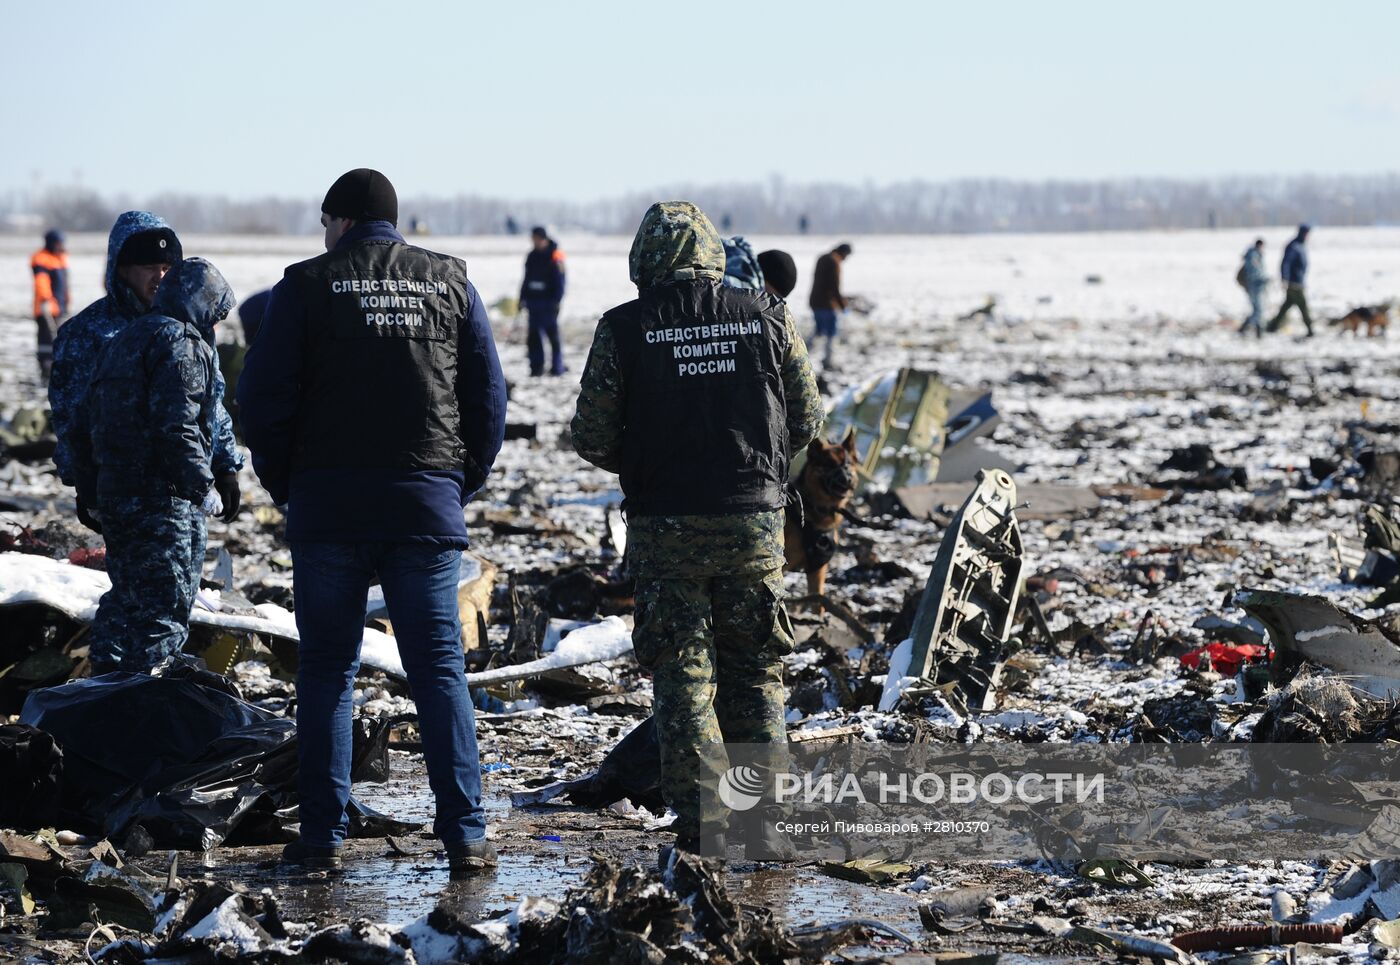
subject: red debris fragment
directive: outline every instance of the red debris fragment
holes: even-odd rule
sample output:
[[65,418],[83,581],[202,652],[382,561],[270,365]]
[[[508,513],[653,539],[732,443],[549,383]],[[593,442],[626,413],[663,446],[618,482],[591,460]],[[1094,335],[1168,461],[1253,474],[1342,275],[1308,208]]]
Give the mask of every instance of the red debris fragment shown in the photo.
[[33,532],[32,527],[23,527],[17,534],[6,532],[0,532],[0,552],[19,552],[34,555],[47,555],[50,549],[48,544]]
[[106,546],[94,548],[79,548],[70,553],[68,557],[68,562],[73,565],[104,571],[106,570]]
[[1206,646],[1187,653],[1180,657],[1181,665],[1186,668],[1194,670],[1198,668],[1203,654],[1209,654],[1211,666],[1218,672],[1225,676],[1233,676],[1247,663],[1269,659],[1269,650],[1264,646],[1252,644],[1229,644],[1221,642],[1212,642]]

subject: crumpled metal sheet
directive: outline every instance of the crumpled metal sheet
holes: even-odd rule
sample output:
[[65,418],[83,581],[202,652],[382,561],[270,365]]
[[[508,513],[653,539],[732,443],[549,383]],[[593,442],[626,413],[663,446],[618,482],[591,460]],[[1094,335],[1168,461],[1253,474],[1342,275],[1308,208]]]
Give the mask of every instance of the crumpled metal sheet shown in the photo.
[[[865,486],[881,490],[931,482],[937,477],[949,413],[949,390],[934,372],[903,368],[884,374],[848,390],[833,403],[829,411],[824,432],[827,439],[839,442],[853,431]],[[801,466],[794,462],[794,474]]]
[[1275,685],[1286,683],[1304,661],[1342,676],[1355,687],[1371,695],[1384,698],[1400,692],[1400,642],[1377,625],[1345,611],[1320,596],[1257,590],[1245,590],[1235,595],[1234,603],[1265,624],[1272,645],[1278,655],[1273,664]]

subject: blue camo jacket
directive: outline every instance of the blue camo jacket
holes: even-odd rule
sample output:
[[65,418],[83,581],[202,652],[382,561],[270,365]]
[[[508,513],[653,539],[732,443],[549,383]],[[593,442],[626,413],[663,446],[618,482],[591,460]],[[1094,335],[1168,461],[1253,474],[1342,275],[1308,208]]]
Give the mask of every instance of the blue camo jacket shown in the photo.
[[[117,261],[122,248],[133,235],[152,230],[171,228],[163,219],[149,212],[131,210],[118,216],[110,233],[104,281],[106,294],[60,326],[54,342],[53,368],[49,386],[49,399],[57,445],[54,458],[61,481],[74,487],[78,484],[73,446],[84,410],[85,401],[104,347],[130,322],[148,311],[136,294],[117,275]],[[231,420],[223,407],[224,381],[215,361],[215,393],[216,397],[212,468],[216,475],[239,470],[244,462],[234,437]],[[182,255],[177,238],[172,257],[177,263]]]
[[151,311],[127,323],[108,341],[96,368],[73,449],[81,497],[98,503],[117,497],[169,495],[200,503],[214,482],[212,467],[213,443],[219,407],[217,392],[217,356],[213,349],[214,324],[227,316],[235,302],[231,288],[213,265],[199,257],[180,261],[163,279]]

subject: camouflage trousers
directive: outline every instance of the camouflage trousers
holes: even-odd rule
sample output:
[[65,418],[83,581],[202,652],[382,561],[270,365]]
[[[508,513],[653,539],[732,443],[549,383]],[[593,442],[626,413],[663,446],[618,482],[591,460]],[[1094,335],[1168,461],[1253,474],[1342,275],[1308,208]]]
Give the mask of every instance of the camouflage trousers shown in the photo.
[[785,701],[780,656],[793,651],[792,628],[782,604],[783,587],[781,571],[724,577],[681,579],[649,578],[645,572],[638,574],[634,648],[639,663],[653,672],[654,712],[661,752],[661,788],[665,799],[678,816],[673,828],[680,838],[697,837],[702,829],[724,823],[724,812],[716,793],[719,780],[728,766],[721,744],[781,744],[786,742]]
[[99,671],[115,669],[143,673],[183,647],[187,639],[189,619],[203,566],[207,525],[202,511],[187,500],[171,497],[132,497],[100,499],[98,509],[107,551],[107,569],[113,588],[102,596],[89,637],[90,660]]

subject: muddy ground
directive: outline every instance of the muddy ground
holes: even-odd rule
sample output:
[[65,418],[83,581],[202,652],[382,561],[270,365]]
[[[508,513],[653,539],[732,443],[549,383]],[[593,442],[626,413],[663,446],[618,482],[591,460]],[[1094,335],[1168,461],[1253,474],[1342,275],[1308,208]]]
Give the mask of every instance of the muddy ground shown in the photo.
[[[932,368],[956,390],[992,390],[1003,419],[987,446],[1016,466],[1016,481],[1091,486],[1162,486],[1162,498],[1115,494],[1079,517],[1022,520],[1029,574],[1053,574],[1057,586],[1040,595],[1055,641],[1037,641],[1021,654],[994,711],[969,714],[927,704],[918,718],[840,701],[838,680],[861,693],[879,687],[904,601],[922,587],[943,530],[939,522],[908,519],[886,500],[864,500],[831,569],[829,591],[876,633],[876,644],[843,652],[801,647],[788,661],[793,731],[860,723],[862,740],[1125,741],[1139,735],[1144,701],[1190,690],[1207,698],[1213,739],[1246,739],[1262,707],[1242,698],[1233,679],[1192,678],[1180,669],[1179,654],[1211,638],[1191,625],[1204,616],[1242,617],[1222,602],[1233,588],[1256,587],[1320,593],[1359,613],[1369,591],[1341,583],[1325,546],[1328,532],[1357,533],[1358,479],[1346,473],[1349,432],[1359,429],[1389,437],[1400,420],[1400,340],[1356,340],[1327,329],[1308,342],[1283,333],[1260,343],[1235,336],[1232,321],[1202,318],[928,320],[897,307],[851,324],[834,368],[821,374],[826,397],[900,364]],[[183,872],[275,891],[289,919],[413,921],[444,897],[485,918],[529,895],[557,895],[583,872],[594,850],[649,864],[668,835],[637,814],[555,807],[511,808],[509,793],[588,772],[646,710],[619,717],[590,712],[576,700],[525,688],[501,695],[516,710],[482,717],[481,761],[511,766],[485,774],[492,837],[501,853],[500,870],[475,882],[450,884],[439,860],[396,857],[384,841],[354,841],[346,872],[334,878],[283,871],[274,865],[275,848],[229,848],[180,856]],[[983,925],[944,937],[923,930],[917,905],[940,889],[984,884],[997,893],[1003,922],[1048,912],[1104,927],[1161,937],[1213,923],[1267,923],[1272,895],[1284,889],[1305,905],[1327,868],[1302,862],[1188,868],[1146,864],[1156,885],[1136,892],[1094,884],[1050,863],[1004,862],[924,866],[883,887],[837,881],[810,867],[730,866],[726,881],[741,902],[769,907],[791,925],[870,916],[907,931],[929,951],[996,951],[1048,960],[1086,958],[1086,947]],[[508,441],[489,485],[467,512],[476,553],[500,568],[489,639],[499,649],[509,634],[508,584],[529,594],[569,567],[584,566],[601,578],[617,578],[617,558],[607,542],[606,507],[618,500],[614,478],[583,464],[568,447],[566,428],[587,343],[585,326],[570,327],[570,375],[534,381],[523,375],[523,348],[502,326],[502,353],[514,385],[510,421],[535,426],[534,438]],[[269,501],[246,472],[247,510],[231,527],[211,524],[211,544],[230,548],[241,593],[291,584],[274,517],[252,515]],[[43,510],[0,513],[4,528],[39,527],[72,508],[49,463],[0,466],[0,494],[50,500]],[[0,416],[40,397],[29,356],[32,322],[12,317],[0,321]],[[427,821],[431,812],[419,754],[395,751],[393,783],[355,788],[367,802],[400,818]],[[1192,491],[1161,465],[1174,451],[1195,444],[1210,445],[1220,463],[1245,470],[1242,484],[1219,491]],[[601,689],[647,695],[649,683],[628,657],[611,667]],[[38,953],[30,939],[0,937],[0,953],[63,960],[77,955],[77,945],[57,943]],[[365,679],[367,711],[399,712],[411,706],[381,680]],[[1130,660],[1128,650],[1148,614],[1160,640],[1157,659]],[[1250,503],[1269,486],[1282,487],[1286,511],[1268,519],[1250,515]],[[1308,468],[1312,457],[1339,460],[1345,472],[1321,481]],[[1364,932],[1333,950],[1353,959],[1368,954]],[[902,946],[891,940],[871,947],[891,953]],[[793,575],[788,590],[800,596],[803,580]]]

